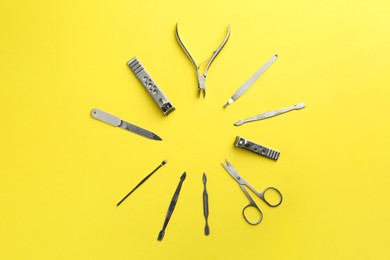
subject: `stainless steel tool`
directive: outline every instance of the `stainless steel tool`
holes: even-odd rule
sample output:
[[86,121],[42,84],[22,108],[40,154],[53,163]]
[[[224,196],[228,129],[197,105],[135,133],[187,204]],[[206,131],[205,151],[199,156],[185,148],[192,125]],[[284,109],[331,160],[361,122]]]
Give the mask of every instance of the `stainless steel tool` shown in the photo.
[[233,95],[227,102],[223,107],[225,108],[229,105],[231,104],[245,93],[260,76],[275,62],[278,57],[278,56],[276,53],[274,56],[257,71],[253,74],[253,76],[246,81]]
[[248,150],[265,157],[271,159],[276,160],[279,158],[280,152],[276,151],[272,149],[259,144],[257,144],[253,142],[239,136],[237,136],[235,141],[234,144],[236,147],[242,148]]
[[[237,182],[249,201],[249,204],[244,207],[242,211],[243,216],[246,222],[252,225],[256,225],[260,223],[264,217],[262,212],[253,199],[250,195],[246,188],[250,189],[257,196],[270,207],[275,207],[279,206],[282,202],[283,198],[281,192],[276,188],[271,186],[264,189],[263,192],[259,192],[253,188],[250,184],[241,177],[237,171],[230,162],[226,160],[226,164],[221,163],[225,169],[233,178]],[[251,218],[252,214],[246,213],[248,208],[251,208],[258,212],[258,218],[256,219],[252,217]],[[269,196],[271,193],[274,195],[272,201]]]
[[204,232],[207,237],[210,233],[210,230],[208,222],[209,211],[208,200],[208,193],[206,187],[207,180],[206,173],[203,173],[203,175],[202,180],[204,185],[203,196],[203,205],[205,221],[205,225]]
[[153,140],[157,140],[161,141],[162,140],[159,136],[154,133],[142,128],[122,120],[119,118],[101,110],[96,108],[93,108],[91,112],[91,116],[96,119],[111,125],[114,126],[119,127],[137,134]]
[[[183,43],[179,35],[178,26],[178,24],[176,24],[176,37],[180,45],[189,58],[193,64],[196,70],[198,81],[198,96],[200,96],[200,93],[203,92],[203,97],[205,97],[206,93],[206,89],[205,82],[206,78],[209,68],[216,57],[220,52],[225,45],[230,35],[230,26],[229,24],[227,34],[225,38],[218,48],[214,51],[211,57],[207,59],[203,62],[198,65],[197,64],[192,56]],[[202,76],[199,70],[201,65],[207,61],[208,59],[209,61]]]
[[118,206],[129,196],[138,188],[145,182],[159,169],[168,162],[166,161],[168,160],[163,160],[161,164],[150,173],[137,184],[125,197],[121,199],[117,205]]
[[128,63],[129,68],[131,69],[138,79],[148,92],[155,102],[161,109],[164,115],[167,115],[176,109],[173,105],[164,94],[154,81],[150,75],[136,57],[133,57]]
[[238,126],[239,126],[245,123],[261,120],[275,116],[294,110],[298,110],[304,108],[305,106],[305,104],[304,103],[300,103],[291,107],[280,109],[268,112],[263,113],[246,119],[240,120],[233,125]]
[[176,206],[178,200],[182,185],[186,177],[186,172],[184,172],[181,177],[179,183],[171,200],[163,226],[160,232],[159,233],[157,240],[160,241],[162,241],[165,235],[165,230],[168,224]]

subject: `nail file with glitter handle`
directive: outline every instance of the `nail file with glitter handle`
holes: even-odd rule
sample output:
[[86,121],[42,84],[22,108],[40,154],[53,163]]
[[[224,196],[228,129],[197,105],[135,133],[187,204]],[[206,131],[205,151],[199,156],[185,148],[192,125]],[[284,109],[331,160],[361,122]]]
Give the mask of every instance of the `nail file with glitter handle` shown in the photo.
[[274,150],[264,146],[255,143],[239,136],[237,136],[235,141],[234,144],[237,148],[238,147],[251,151],[255,153],[263,156],[270,159],[276,160],[279,158],[280,152]]
[[157,135],[152,132],[149,131],[122,120],[119,118],[101,110],[94,108],[91,112],[91,116],[96,119],[111,125],[114,126],[119,127],[145,137],[153,140],[157,140],[161,141],[162,139]]
[[134,57],[127,63],[129,67],[133,72],[141,83],[145,88],[160,108],[162,111],[164,115],[167,115],[171,112],[175,110],[175,108],[172,104],[157,85],[153,80],[149,73],[148,73],[140,62],[136,57]]

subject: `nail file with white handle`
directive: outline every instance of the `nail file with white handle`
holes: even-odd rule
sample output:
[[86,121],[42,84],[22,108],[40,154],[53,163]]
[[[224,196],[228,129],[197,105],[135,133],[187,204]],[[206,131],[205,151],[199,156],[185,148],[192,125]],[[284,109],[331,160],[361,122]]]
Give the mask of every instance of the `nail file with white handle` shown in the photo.
[[293,110],[297,110],[301,109],[305,107],[305,105],[304,103],[300,103],[291,107],[280,109],[268,112],[263,113],[246,119],[240,120],[233,125],[238,126],[239,126],[245,123],[261,120],[275,116],[288,112]]
[[153,140],[157,140],[161,141],[162,139],[157,135],[147,130],[122,120],[119,118],[103,111],[96,108],[93,108],[91,112],[91,116],[96,119],[111,125],[114,126],[119,127],[145,137]]
[[269,60],[246,81],[233,95],[227,102],[223,107],[224,108],[231,104],[245,93],[255,82],[261,75],[263,75],[266,70],[275,62],[278,57],[278,54],[276,54]]

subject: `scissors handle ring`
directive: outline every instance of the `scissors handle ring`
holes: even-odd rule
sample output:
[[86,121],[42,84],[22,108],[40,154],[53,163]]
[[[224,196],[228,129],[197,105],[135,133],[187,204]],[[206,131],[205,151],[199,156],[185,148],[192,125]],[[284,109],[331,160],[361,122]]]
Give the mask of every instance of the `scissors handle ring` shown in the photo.
[[[267,187],[263,192],[262,194],[263,200],[268,206],[272,207],[276,207],[280,205],[282,203],[283,197],[280,191],[274,187],[270,186],[272,187]],[[278,194],[279,200],[275,203],[273,203],[271,202],[266,199],[265,194],[270,190],[276,192]]]
[[[244,218],[246,222],[252,225],[256,225],[260,223],[261,222],[263,218],[263,214],[262,212],[255,203],[251,203],[249,204],[243,208],[242,213]],[[256,210],[259,214],[259,219],[255,221],[251,221],[246,215],[245,213],[248,208],[255,208]]]

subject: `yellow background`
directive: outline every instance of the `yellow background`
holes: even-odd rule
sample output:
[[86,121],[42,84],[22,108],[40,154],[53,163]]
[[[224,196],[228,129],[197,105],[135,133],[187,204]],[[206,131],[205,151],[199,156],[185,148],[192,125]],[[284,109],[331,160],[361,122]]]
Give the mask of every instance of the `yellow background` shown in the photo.
[[[0,5],[0,95],[1,118],[0,209],[0,259],[360,259],[389,259],[390,180],[389,173],[390,49],[390,4],[389,0],[359,1],[202,1],[30,1],[1,0]],[[243,221],[241,211],[248,201],[236,183],[219,164],[227,158],[250,184],[259,190],[271,185],[281,189],[285,199],[279,208],[270,208],[255,197],[264,214],[263,222],[254,227]],[[210,56],[224,38],[229,23],[232,30],[228,43],[211,66],[206,83],[207,95],[205,99],[196,97],[196,72],[174,37],[175,22],[179,22],[182,39],[198,63]],[[125,63],[134,56],[138,57],[177,109],[167,117],[163,115]],[[152,141],[92,119],[89,112],[94,106],[156,133],[163,138],[162,142]],[[276,52],[281,56],[247,93],[225,110],[221,108],[235,90]],[[280,151],[280,159],[276,162],[233,146],[236,134]],[[292,105],[304,101],[307,108],[274,118],[237,127],[233,126],[235,121],[263,112]],[[169,203],[183,171],[188,172],[179,200],[162,242],[156,240],[163,223]],[[207,172],[210,207],[210,237],[203,235],[204,220],[202,206],[202,172]],[[164,159],[169,162],[117,208],[117,202]]]

